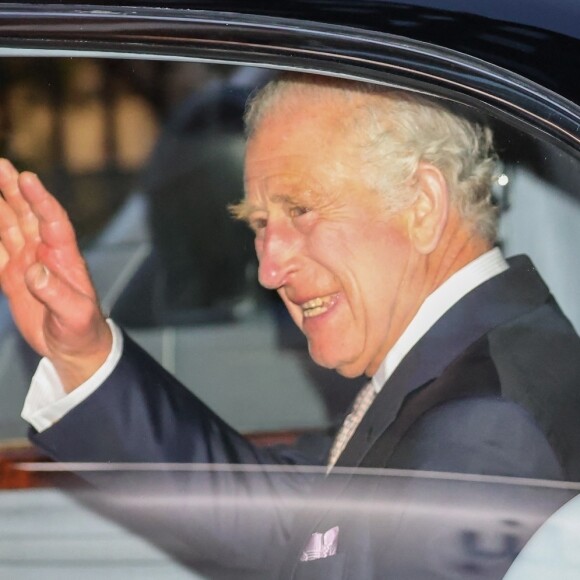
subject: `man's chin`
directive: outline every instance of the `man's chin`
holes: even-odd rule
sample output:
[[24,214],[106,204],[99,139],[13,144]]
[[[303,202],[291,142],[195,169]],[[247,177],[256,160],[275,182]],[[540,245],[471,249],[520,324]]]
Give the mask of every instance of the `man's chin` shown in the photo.
[[345,362],[334,357],[330,357],[326,352],[317,352],[309,342],[309,354],[313,361],[318,365],[324,368],[336,371],[337,373],[346,378],[355,378],[365,374],[365,365],[357,361],[355,362]]

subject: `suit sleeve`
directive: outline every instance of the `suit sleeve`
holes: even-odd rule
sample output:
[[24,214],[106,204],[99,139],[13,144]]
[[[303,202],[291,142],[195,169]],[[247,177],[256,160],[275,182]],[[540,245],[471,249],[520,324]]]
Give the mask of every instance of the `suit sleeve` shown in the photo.
[[[178,551],[187,552],[186,559],[197,561],[218,561],[238,569],[259,570],[272,565],[272,557],[283,552],[292,518],[288,503],[311,484],[310,477],[294,467],[305,460],[294,451],[256,448],[224,422],[129,338],[125,335],[124,353],[118,365],[102,386],[54,425],[41,433],[31,432],[31,441],[57,461],[106,464],[117,463],[168,463],[180,465],[147,471],[103,469],[82,471],[82,478],[106,493],[109,502],[116,502],[120,510],[126,514],[133,510],[136,519],[147,522],[145,535],[156,535]],[[260,469],[264,465],[280,466],[273,471]]]

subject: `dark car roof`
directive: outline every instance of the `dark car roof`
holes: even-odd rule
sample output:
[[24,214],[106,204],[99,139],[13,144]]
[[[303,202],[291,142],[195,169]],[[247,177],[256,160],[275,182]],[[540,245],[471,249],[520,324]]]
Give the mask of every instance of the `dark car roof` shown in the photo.
[[[576,0],[490,0],[471,1],[463,0],[200,0],[147,0],[114,2],[109,0],[94,1],[84,4],[62,0],[57,6],[85,9],[91,5],[95,7],[159,8],[168,9],[173,8],[244,15],[254,15],[349,26],[411,38],[465,53],[518,73],[578,103],[580,99],[576,81],[580,63],[580,2]],[[36,1],[3,4],[3,6],[26,6],[38,11],[42,5]]]
[[[224,11],[233,13],[256,14],[326,22],[347,25],[354,25],[372,29],[386,31],[389,26],[396,25],[396,18],[406,13],[410,22],[417,21],[429,14],[458,19],[480,17],[496,22],[510,23],[519,26],[546,30],[580,39],[580,4],[575,0],[483,0],[475,3],[464,0],[126,0],[122,1],[104,0],[94,0],[83,4],[114,6],[177,8]],[[57,4],[79,5],[84,3],[72,0],[59,0]],[[37,1],[28,0],[19,4],[41,4]]]

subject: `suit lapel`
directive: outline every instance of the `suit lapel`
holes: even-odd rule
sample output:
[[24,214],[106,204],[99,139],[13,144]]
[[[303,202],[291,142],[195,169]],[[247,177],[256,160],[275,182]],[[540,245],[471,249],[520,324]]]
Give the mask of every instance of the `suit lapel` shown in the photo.
[[472,344],[492,329],[537,307],[548,299],[549,291],[527,258],[521,256],[510,260],[511,268],[476,288],[451,308],[419,341],[403,360],[381,390],[339,459],[336,465],[346,467],[358,466],[371,447],[396,418],[407,396],[415,390],[436,378]]

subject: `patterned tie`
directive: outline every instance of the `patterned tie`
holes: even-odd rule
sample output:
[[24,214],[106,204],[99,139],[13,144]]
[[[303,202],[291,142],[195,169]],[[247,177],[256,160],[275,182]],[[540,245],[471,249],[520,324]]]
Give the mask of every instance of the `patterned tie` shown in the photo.
[[376,396],[376,391],[371,381],[364,386],[358,394],[353,404],[351,412],[348,414],[336,436],[329,454],[327,469],[327,473],[332,469],[341,454]]

